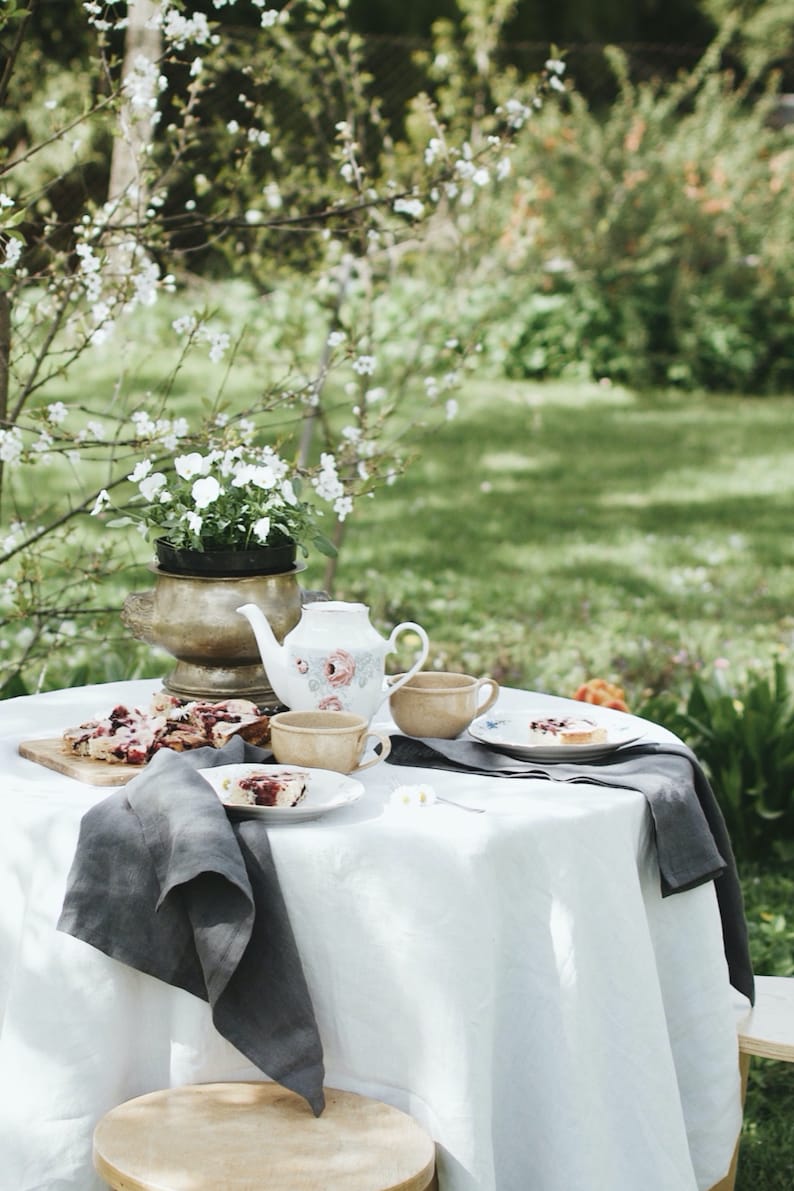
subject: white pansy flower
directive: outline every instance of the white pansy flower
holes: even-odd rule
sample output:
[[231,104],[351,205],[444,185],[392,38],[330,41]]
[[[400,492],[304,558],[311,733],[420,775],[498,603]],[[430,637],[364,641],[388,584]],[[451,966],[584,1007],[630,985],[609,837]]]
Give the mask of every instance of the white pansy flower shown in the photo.
[[204,475],[208,469],[206,460],[199,452],[192,452],[191,453],[177,457],[174,462],[174,466],[178,476],[185,480],[189,480],[195,477]]
[[191,494],[197,509],[204,509],[216,501],[222,492],[221,486],[217,479],[211,476],[207,476],[197,480],[192,487]]
[[291,481],[287,479],[282,481],[281,488],[281,493],[286,503],[293,506],[297,505],[298,501]]
[[166,477],[163,473],[157,472],[145,477],[139,484],[139,493],[148,501],[152,501],[167,482]]
[[252,532],[257,539],[263,543],[266,543],[270,530],[270,518],[265,515],[255,522],[252,528]]
[[200,534],[203,524],[203,519],[200,514],[192,510],[185,511],[185,513],[183,518],[188,525],[190,530],[197,535]]

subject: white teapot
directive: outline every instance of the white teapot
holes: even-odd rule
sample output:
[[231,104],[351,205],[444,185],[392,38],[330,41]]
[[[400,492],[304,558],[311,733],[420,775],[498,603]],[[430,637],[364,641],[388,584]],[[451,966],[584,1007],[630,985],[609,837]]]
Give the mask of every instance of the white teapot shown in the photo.
[[[372,626],[366,604],[335,601],[317,601],[304,604],[299,622],[285,637],[282,646],[277,640],[265,615],[257,605],[248,603],[236,609],[251,625],[269,681],[279,700],[292,710],[326,709],[352,712],[371,720],[386,697],[410,679],[424,665],[430,644],[425,629],[413,622],[402,622],[393,629],[387,641]],[[412,632],[420,638],[420,654],[413,667],[391,684],[385,679],[385,657],[395,651],[397,638],[402,632]]]

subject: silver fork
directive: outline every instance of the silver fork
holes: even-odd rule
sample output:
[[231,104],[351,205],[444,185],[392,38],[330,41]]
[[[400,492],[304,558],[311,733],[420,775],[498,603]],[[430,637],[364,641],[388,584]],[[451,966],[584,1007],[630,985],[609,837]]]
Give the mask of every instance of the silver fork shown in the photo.
[[479,814],[484,813],[486,808],[477,807],[461,803],[436,794],[436,801],[449,806],[466,811]]

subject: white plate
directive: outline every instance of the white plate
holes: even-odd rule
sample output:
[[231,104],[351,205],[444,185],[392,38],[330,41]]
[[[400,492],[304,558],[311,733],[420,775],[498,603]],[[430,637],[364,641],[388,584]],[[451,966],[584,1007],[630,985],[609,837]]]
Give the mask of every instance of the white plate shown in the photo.
[[[364,794],[364,787],[359,781],[334,771],[285,765],[237,764],[204,769],[198,771],[212,786],[226,808],[230,816],[239,819],[261,819],[273,824],[287,824],[314,819],[333,811],[353,804]],[[229,804],[224,801],[224,792],[231,787],[232,781],[239,776],[263,769],[275,773],[293,770],[300,768],[309,774],[305,796],[299,804],[293,807],[270,807]]]
[[641,738],[633,723],[622,726],[596,719],[583,710],[575,716],[606,727],[608,735],[607,741],[595,744],[565,745],[533,745],[529,743],[529,722],[549,718],[561,718],[566,714],[558,709],[546,712],[533,709],[520,712],[495,712],[483,715],[474,720],[468,730],[474,739],[496,750],[518,758],[546,762],[581,761],[598,760]]

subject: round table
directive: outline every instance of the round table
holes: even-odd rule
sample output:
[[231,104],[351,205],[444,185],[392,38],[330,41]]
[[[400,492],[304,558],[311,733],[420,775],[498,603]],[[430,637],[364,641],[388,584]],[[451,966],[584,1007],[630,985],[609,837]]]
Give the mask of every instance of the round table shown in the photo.
[[[267,828],[323,1040],[327,1085],[372,1096],[410,1113],[436,1138],[440,1191],[706,1191],[727,1172],[741,1119],[735,1019],[738,995],[729,986],[713,884],[662,899],[649,816],[643,796],[628,790],[407,769],[381,763],[359,775],[366,794],[352,806],[300,824]],[[203,1081],[263,1078],[215,1029],[205,1002],[130,969],[55,928],[83,812],[109,793],[23,759],[17,751],[20,740],[49,737],[119,703],[145,708],[160,682],[146,680],[65,690],[0,703],[0,1137],[0,1191],[90,1191],[101,1186],[91,1166],[91,1130],[104,1111],[133,1096],[164,1087]],[[390,794],[398,784],[427,781],[443,796],[484,809],[479,815],[442,802],[422,807],[394,807]],[[582,712],[582,705],[530,692],[502,690],[497,708]],[[635,720],[638,730],[666,738],[663,729]]]

